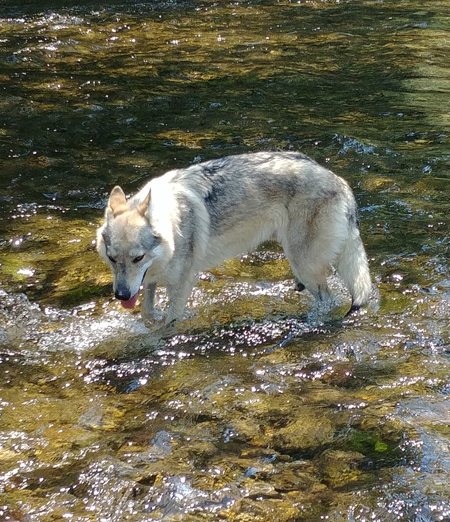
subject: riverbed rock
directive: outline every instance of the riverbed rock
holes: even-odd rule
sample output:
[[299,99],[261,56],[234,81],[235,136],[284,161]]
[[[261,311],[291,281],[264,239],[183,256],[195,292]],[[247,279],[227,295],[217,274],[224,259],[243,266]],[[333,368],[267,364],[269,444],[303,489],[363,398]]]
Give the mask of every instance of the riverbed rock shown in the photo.
[[326,444],[332,441],[334,433],[334,429],[330,420],[322,416],[309,413],[301,415],[299,419],[276,431],[273,434],[271,442],[277,451],[290,452],[308,452]]
[[318,468],[321,473],[323,482],[328,486],[332,488],[341,488],[359,480],[364,473],[358,467],[364,458],[364,455],[358,452],[351,451],[349,452],[339,450],[327,449],[320,456],[318,460]]

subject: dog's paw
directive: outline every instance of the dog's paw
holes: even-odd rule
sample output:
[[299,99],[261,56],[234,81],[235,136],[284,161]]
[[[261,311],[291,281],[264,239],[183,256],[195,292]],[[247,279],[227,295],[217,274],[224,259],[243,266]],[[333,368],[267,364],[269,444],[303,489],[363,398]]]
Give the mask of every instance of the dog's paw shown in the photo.
[[149,311],[143,308],[142,307],[141,314],[142,318],[145,320],[152,320],[160,322],[164,320],[165,316],[165,313],[157,310],[153,309]]

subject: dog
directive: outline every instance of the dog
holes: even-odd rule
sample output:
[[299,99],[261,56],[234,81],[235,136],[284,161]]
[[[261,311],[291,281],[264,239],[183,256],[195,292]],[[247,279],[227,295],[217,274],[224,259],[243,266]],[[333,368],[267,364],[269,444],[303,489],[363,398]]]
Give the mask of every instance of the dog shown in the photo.
[[316,299],[323,301],[331,298],[326,278],[332,264],[347,286],[352,298],[351,311],[367,303],[372,286],[366,253],[360,236],[358,211],[353,193],[346,181],[306,156],[296,152],[259,152],[230,156],[192,165],[184,169],[176,169],[150,181],[135,195],[128,200],[119,185],[112,189],[105,213],[105,223],[98,229],[97,244],[98,252],[112,270],[114,295],[129,310],[136,305],[141,285],[144,289],[142,312],[143,317],[159,314],[155,309],[155,292],[158,284],[166,287],[169,302],[165,324],[182,319],[186,304],[200,271],[208,269],[234,256],[251,251],[263,242],[272,239],[280,241],[295,278],[295,288],[300,291],[306,288]]

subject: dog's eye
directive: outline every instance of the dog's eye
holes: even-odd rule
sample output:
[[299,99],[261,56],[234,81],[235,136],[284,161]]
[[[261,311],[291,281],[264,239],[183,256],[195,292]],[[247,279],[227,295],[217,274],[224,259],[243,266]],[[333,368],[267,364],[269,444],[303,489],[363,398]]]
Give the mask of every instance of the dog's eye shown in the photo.
[[133,259],[133,263],[135,264],[139,262],[144,258],[144,254],[142,255],[137,257]]
[[109,260],[114,264],[116,263],[116,261],[113,257],[109,256],[108,255]]

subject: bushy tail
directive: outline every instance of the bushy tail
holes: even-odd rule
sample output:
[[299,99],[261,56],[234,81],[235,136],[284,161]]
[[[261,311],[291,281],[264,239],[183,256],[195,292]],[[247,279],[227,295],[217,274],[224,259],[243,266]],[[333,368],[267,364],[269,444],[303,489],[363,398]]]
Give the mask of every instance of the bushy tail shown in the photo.
[[372,287],[367,257],[357,226],[354,224],[350,226],[349,236],[344,245],[344,248],[340,256],[336,267],[339,274],[347,285],[352,297],[352,308],[355,309],[360,307],[367,303]]

